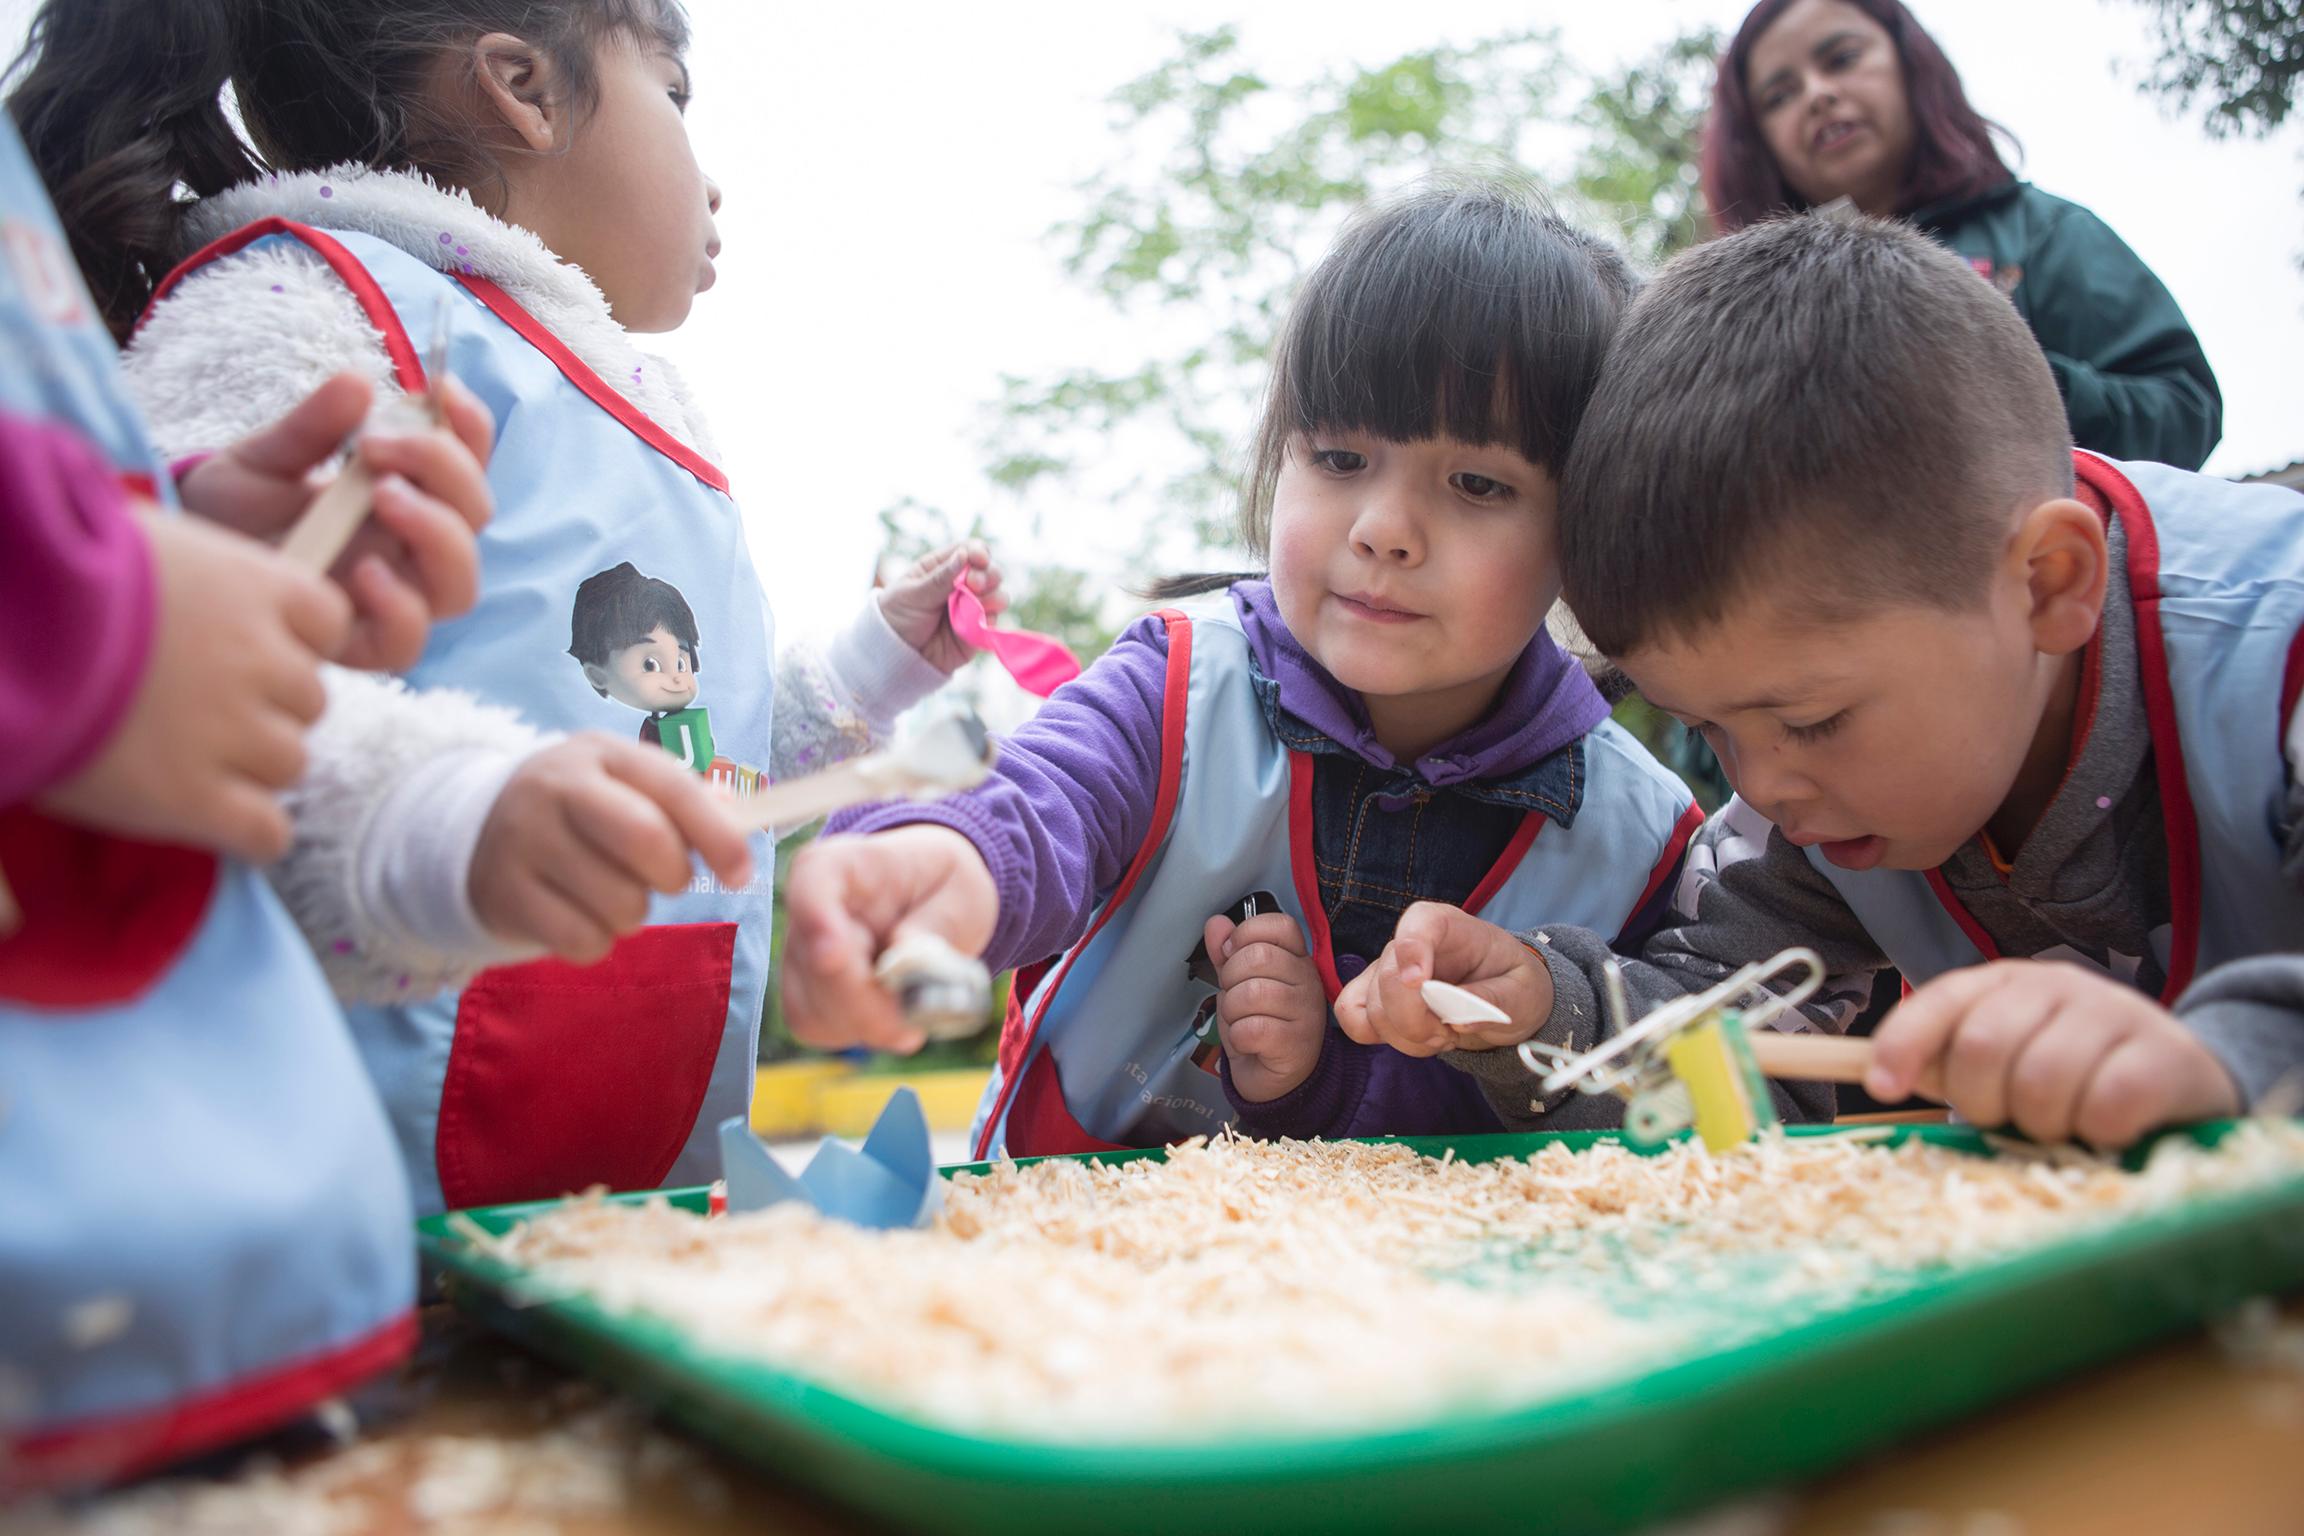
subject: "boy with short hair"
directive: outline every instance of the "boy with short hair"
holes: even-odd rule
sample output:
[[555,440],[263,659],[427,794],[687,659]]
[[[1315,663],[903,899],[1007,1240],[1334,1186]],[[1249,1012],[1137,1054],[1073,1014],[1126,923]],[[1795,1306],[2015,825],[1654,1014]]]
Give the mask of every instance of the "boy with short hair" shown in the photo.
[[[1803,1013],[1806,1027],[1844,1029],[1878,968],[1894,963],[1918,990],[1882,1024],[1867,1088],[1887,1100],[1927,1087],[1975,1122],[2119,1147],[2158,1126],[2243,1111],[2304,1060],[2304,723],[2304,501],[2291,492],[2072,452],[2051,371],[2014,310],[1954,257],[1899,224],[1809,216],[1758,226],[1683,255],[1638,299],[1615,345],[1562,481],[1559,538],[1566,594],[1590,634],[1656,705],[1705,734],[1740,794],[1697,835],[1669,924],[1626,967],[1635,1013],[1797,943],[1820,950],[1832,980]],[[1585,1049],[1602,1032],[1598,978],[1605,940],[1560,928],[1517,939],[1446,907],[1407,914],[1390,949],[1335,1006],[1346,1033],[1447,1059],[1480,1078],[1509,1125],[1542,1125],[1535,1081],[1507,1047],[1531,1035]],[[1416,985],[1429,976],[1468,983],[1512,1013],[1515,1025],[1454,1032],[1423,1008]]]

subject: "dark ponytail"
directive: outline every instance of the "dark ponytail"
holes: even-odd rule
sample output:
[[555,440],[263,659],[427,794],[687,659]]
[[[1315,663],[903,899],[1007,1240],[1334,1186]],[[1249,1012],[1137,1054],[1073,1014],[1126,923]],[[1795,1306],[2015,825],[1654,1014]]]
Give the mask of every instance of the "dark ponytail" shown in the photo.
[[179,258],[180,186],[199,196],[218,192],[255,174],[258,165],[226,116],[222,93],[232,74],[239,7],[234,0],[50,0],[35,17],[7,104],[52,197],[77,262],[114,335],[125,340],[157,281]]
[[[269,171],[307,171],[349,164],[420,173],[482,194],[499,171],[495,153],[473,117],[472,81],[442,69],[443,60],[492,32],[518,37],[552,63],[578,119],[598,102],[595,45],[612,32],[685,53],[689,30],[678,0],[44,0],[12,74],[19,78],[8,102],[60,214],[76,258],[115,335],[125,340],[160,278],[182,257],[180,188],[202,198]],[[242,139],[224,105],[228,85],[248,134]]]

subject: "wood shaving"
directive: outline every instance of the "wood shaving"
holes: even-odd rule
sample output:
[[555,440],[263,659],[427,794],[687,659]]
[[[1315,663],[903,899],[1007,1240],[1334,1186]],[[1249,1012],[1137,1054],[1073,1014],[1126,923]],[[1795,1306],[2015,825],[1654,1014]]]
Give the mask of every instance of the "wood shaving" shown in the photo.
[[352,1536],[383,1528],[426,1536],[549,1536],[571,1520],[599,1521],[630,1514],[641,1507],[641,1486],[675,1480],[691,1490],[710,1484],[711,1475],[693,1448],[654,1431],[635,1407],[611,1401],[533,1436],[437,1435],[373,1439],[291,1470],[270,1463],[249,1466],[228,1482],[170,1479],[82,1503],[21,1507],[8,1515],[10,1536]]
[[2139,1174],[2086,1154],[1979,1159],[1914,1139],[1884,1147],[1878,1133],[1794,1138],[1775,1133],[1721,1156],[1690,1140],[1652,1157],[1612,1143],[1482,1163],[1422,1156],[1399,1145],[1194,1138],[1156,1159],[1103,1165],[1061,1160],[954,1177],[934,1227],[870,1233],[793,1204],[707,1221],[662,1202],[574,1201],[487,1242],[488,1252],[527,1270],[544,1289],[670,1320],[706,1352],[767,1361],[908,1414],[962,1429],[1062,1440],[1204,1438],[1252,1426],[1261,1434],[1325,1434],[1536,1401],[1732,1339],[1721,1328],[1768,1329],[2081,1229],[2304,1171],[2304,1127],[2256,1121],[2211,1152],[2172,1138]]

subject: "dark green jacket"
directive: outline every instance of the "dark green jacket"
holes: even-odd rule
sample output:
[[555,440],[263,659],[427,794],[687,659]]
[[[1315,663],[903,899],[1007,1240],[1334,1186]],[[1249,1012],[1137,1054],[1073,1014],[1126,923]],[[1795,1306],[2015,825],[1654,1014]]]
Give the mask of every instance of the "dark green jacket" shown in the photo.
[[2217,383],[2198,341],[2166,287],[2119,237],[2088,209],[2013,180],[1982,195],[1933,204],[1910,213],[1911,221],[1966,258],[2013,300],[2043,348],[2064,398],[2075,443],[2112,458],[2152,460],[2197,470],[2221,437],[2221,400]]

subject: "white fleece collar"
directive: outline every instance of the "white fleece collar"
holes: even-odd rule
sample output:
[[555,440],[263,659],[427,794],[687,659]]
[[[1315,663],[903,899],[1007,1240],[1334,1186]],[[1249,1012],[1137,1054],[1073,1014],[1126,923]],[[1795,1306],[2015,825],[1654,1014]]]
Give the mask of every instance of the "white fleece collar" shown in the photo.
[[201,200],[187,211],[184,229],[192,250],[263,218],[276,217],[321,228],[350,231],[382,240],[444,273],[468,271],[497,284],[595,373],[660,425],[710,459],[715,453],[702,419],[672,364],[643,351],[613,318],[606,300],[583,270],[560,259],[529,230],[503,222],[475,205],[466,191],[442,187],[419,173],[345,165],[318,172],[272,174]]

